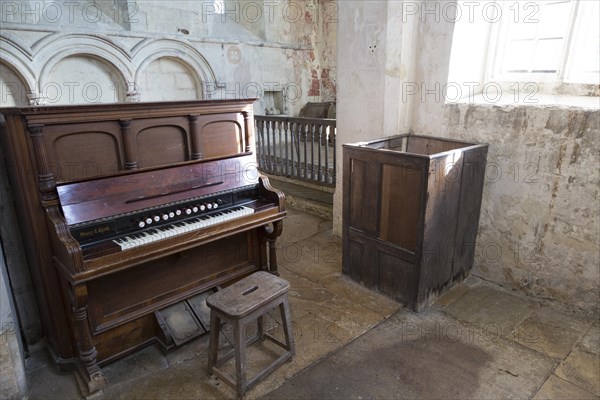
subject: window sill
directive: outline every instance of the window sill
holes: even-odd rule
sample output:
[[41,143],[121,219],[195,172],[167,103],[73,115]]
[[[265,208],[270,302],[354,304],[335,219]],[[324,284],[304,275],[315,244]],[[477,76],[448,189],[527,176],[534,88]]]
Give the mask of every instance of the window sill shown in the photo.
[[458,100],[457,104],[487,105],[490,106],[517,106],[546,108],[551,107],[571,107],[579,109],[597,110],[600,109],[600,97],[596,96],[553,95],[543,94],[537,93],[533,94],[529,93],[507,93],[498,98],[492,98],[480,94]]

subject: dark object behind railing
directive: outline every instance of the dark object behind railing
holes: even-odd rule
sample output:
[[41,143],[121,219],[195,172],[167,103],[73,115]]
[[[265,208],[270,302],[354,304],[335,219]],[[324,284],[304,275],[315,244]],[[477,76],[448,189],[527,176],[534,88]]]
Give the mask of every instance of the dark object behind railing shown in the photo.
[[336,119],[330,119],[256,115],[255,119],[256,127],[257,153],[259,164],[259,169],[270,174],[308,180],[335,187],[336,143]]

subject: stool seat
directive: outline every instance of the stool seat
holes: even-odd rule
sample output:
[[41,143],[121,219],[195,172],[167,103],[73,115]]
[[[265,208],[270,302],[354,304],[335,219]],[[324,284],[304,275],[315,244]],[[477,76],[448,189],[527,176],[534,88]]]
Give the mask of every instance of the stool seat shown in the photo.
[[220,313],[229,318],[241,318],[246,316],[266,304],[279,297],[287,291],[289,287],[289,283],[283,279],[264,271],[259,271],[237,282],[210,296],[206,301],[209,308],[213,309],[217,309]]
[[[267,272],[261,271],[253,274],[208,297],[206,303],[211,311],[208,369],[209,374],[213,374],[237,390],[238,398],[243,398],[247,389],[255,384],[284,362],[293,358],[295,351],[287,293],[289,288],[288,282]],[[246,347],[259,340],[269,340],[287,351],[275,360],[271,365],[255,375],[252,379],[246,380]],[[275,308],[279,308],[285,337],[285,343],[264,332],[264,314]],[[234,337],[234,349],[219,358],[219,338],[222,321],[229,322],[233,325]],[[255,319],[258,324],[258,331],[256,336],[248,341],[245,332],[247,324]],[[235,376],[226,373],[220,369],[221,364],[235,356]]]

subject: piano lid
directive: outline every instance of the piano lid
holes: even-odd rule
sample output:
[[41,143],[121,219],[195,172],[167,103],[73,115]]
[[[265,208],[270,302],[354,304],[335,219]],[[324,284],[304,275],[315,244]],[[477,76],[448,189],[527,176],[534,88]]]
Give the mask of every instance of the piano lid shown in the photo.
[[73,225],[101,219],[162,205],[186,200],[191,198],[207,196],[259,183],[255,160],[252,155],[214,161],[189,163],[162,169],[139,171],[129,174],[103,178],[75,183],[66,184],[56,187],[64,215],[68,224]]

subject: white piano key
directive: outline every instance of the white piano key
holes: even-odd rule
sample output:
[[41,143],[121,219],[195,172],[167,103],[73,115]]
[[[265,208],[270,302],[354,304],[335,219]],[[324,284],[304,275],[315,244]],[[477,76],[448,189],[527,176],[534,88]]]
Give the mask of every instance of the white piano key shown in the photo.
[[253,209],[246,207],[240,206],[216,213],[219,215],[202,215],[192,220],[175,222],[174,224],[154,228],[148,231],[131,234],[119,239],[113,240],[122,250],[129,249],[189,232],[204,228],[248,215],[253,214]]

